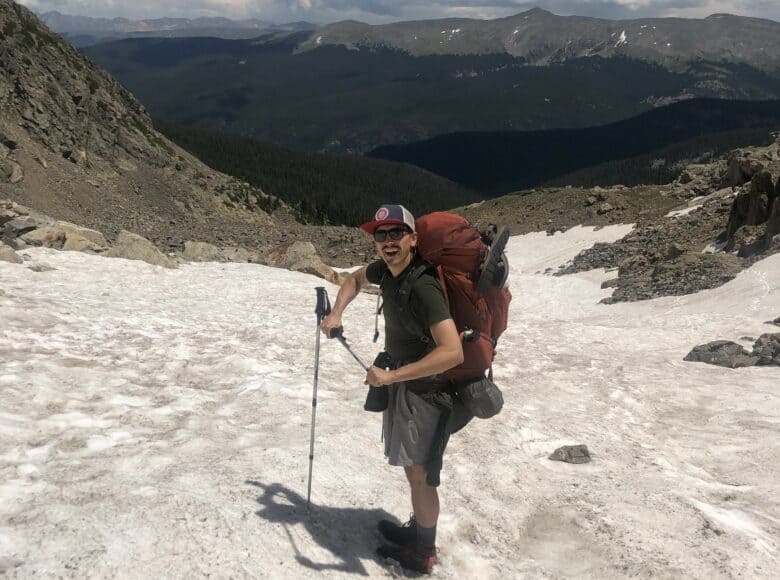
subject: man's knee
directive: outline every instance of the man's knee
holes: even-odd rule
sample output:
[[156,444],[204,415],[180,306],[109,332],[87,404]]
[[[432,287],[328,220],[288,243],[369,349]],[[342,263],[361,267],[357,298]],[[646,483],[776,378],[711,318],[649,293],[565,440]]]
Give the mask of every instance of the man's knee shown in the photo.
[[427,477],[427,471],[423,465],[412,465],[410,466],[405,466],[405,473],[410,485],[414,486],[427,485],[426,479]]

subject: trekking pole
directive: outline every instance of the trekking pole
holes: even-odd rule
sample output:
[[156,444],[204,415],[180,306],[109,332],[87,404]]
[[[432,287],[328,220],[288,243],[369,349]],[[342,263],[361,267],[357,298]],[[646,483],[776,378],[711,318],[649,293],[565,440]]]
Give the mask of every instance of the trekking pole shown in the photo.
[[368,373],[368,368],[348,344],[346,339],[343,335],[343,330],[340,328],[336,328],[331,331],[331,336],[338,339],[339,341],[352,356],[360,365]]
[[316,414],[317,398],[318,377],[320,342],[320,325],[325,317],[331,312],[331,306],[325,287],[316,287],[317,297],[317,301],[315,312],[317,319],[313,388],[312,407],[312,413],[309,460],[308,488],[307,495],[307,509],[310,509],[310,503],[314,449],[314,445]]

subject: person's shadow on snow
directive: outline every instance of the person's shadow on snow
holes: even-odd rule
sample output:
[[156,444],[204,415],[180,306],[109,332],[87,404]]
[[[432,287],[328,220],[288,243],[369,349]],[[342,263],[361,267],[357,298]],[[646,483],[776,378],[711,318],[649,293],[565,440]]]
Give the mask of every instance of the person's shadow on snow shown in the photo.
[[[256,500],[262,507],[256,514],[268,521],[280,523],[284,526],[300,564],[316,570],[335,570],[369,575],[361,560],[377,558],[375,551],[380,539],[376,525],[381,518],[398,521],[384,510],[380,509],[340,508],[311,504],[311,509],[307,508],[306,499],[299,494],[280,484],[267,485],[256,481],[248,480],[247,484],[260,488],[264,492]],[[315,542],[332,553],[340,561],[336,563],[316,563],[301,553],[286,525],[302,524]]]

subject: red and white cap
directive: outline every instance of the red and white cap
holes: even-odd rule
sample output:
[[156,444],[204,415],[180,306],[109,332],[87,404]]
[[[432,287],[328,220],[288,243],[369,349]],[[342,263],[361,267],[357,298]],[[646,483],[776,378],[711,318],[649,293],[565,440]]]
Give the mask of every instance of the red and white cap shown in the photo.
[[415,231],[415,223],[413,215],[403,205],[397,205],[385,204],[380,206],[375,215],[373,220],[360,226],[363,230],[372,235],[376,229],[380,226],[388,224],[392,224],[405,225],[413,231]]

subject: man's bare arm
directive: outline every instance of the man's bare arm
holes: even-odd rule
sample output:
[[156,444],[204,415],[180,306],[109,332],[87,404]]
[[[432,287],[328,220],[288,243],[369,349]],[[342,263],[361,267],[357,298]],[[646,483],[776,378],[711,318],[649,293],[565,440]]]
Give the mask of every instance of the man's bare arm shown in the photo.
[[326,317],[322,322],[320,328],[331,339],[331,329],[342,328],[342,315],[348,304],[358,295],[360,291],[368,282],[366,275],[366,267],[363,267],[352,273],[343,283],[339,289],[335,302],[332,307],[331,314]]

